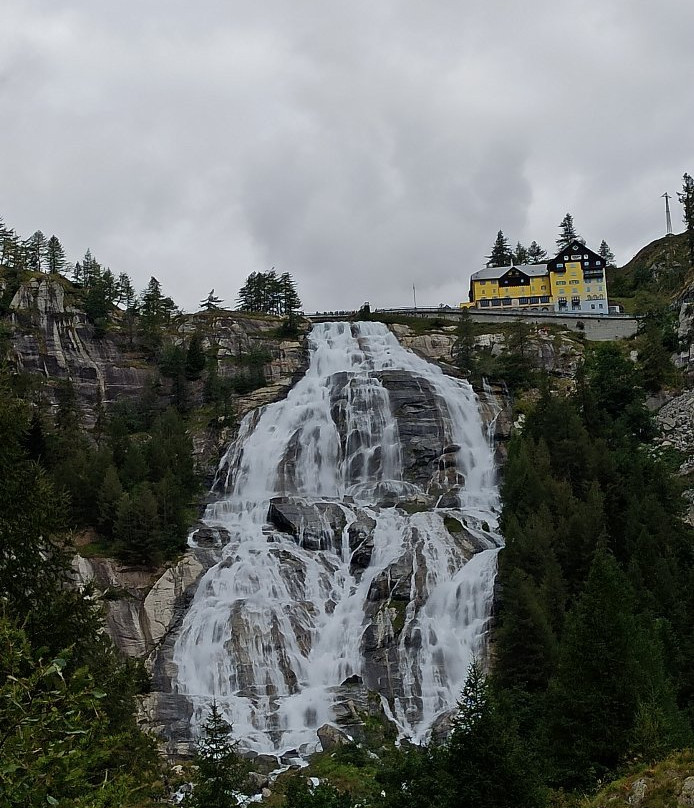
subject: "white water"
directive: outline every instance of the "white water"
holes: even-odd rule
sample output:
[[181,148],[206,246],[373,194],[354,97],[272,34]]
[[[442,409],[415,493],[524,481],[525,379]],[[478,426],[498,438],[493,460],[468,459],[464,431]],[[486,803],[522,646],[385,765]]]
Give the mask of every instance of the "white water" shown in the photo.
[[[310,337],[311,366],[285,399],[247,416],[220,467],[226,470],[226,497],[208,508],[204,521],[225,528],[231,536],[219,563],[205,574],[187,614],[174,651],[178,690],[193,701],[196,722],[203,721],[214,698],[246,748],[275,755],[290,749],[314,750],[317,728],[332,720],[333,689],[351,675],[366,675],[362,642],[371,584],[405,557],[412,583],[396,653],[401,683],[388,705],[404,734],[422,741],[435,718],[455,706],[471,660],[484,650],[499,539],[496,529],[498,498],[492,452],[479,415],[476,397],[468,384],[445,376],[440,369],[402,348],[385,326],[375,323],[315,325]],[[375,504],[385,491],[407,499],[424,492],[404,479],[398,426],[377,373],[390,370],[405,371],[431,386],[445,415],[445,445],[457,444],[457,470],[465,480],[459,494],[460,509],[436,509],[408,516],[402,509]],[[309,550],[267,524],[269,500],[284,494],[304,503],[335,501],[345,514],[347,527],[327,549]],[[360,514],[375,519],[373,554],[367,569],[351,574],[348,528]],[[461,519],[484,550],[472,556],[444,526],[444,516]]]

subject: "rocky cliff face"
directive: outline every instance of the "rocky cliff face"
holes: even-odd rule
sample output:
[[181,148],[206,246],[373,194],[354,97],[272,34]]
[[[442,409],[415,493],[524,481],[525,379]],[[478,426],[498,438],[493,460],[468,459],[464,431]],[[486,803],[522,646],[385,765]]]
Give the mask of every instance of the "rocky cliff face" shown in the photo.
[[153,373],[153,369],[134,359],[109,334],[96,340],[93,329],[83,312],[66,303],[64,286],[60,279],[48,277],[21,285],[11,301],[10,328],[12,358],[18,370],[33,374],[44,380],[48,397],[55,401],[54,390],[57,382],[69,379],[73,383],[86,426],[94,423],[96,404],[100,397],[105,405],[126,397],[138,396]]
[[[574,376],[583,354],[583,347],[572,331],[558,332],[539,327],[528,338],[528,354],[535,367],[546,370],[556,376],[569,378]],[[439,363],[446,372],[456,375],[457,371],[452,365],[456,326],[444,326],[434,332],[423,334],[416,334],[409,326],[396,324],[389,327],[402,344],[424,358]],[[495,357],[505,352],[507,339],[503,327],[498,324],[488,323],[489,333],[480,334],[476,339],[476,344],[479,349],[488,350]]]
[[[75,296],[66,293],[67,282],[58,277],[46,276],[20,285],[10,304],[10,313],[6,321],[9,328],[10,360],[18,371],[31,374],[42,381],[45,395],[52,404],[56,404],[55,389],[59,382],[69,380],[74,387],[84,426],[89,429],[94,423],[98,401],[105,406],[124,399],[140,397],[148,382],[159,375],[155,362],[130,345],[129,337],[123,333],[120,313],[114,313],[110,327],[103,336],[97,336],[94,328],[82,311],[69,301]],[[240,417],[251,409],[285,396],[296,377],[305,370],[306,355],[303,336],[297,339],[281,339],[276,336],[279,319],[220,311],[180,316],[172,323],[169,336],[176,341],[187,339],[196,331],[203,335],[203,347],[208,350],[214,346],[218,355],[220,377],[233,376],[241,372],[243,357],[261,350],[267,358],[262,371],[267,384],[248,395],[236,397],[234,405]],[[233,430],[201,428],[193,436],[197,457],[204,471],[214,471],[220,450],[233,437]],[[198,383],[192,397],[200,401],[201,387]]]

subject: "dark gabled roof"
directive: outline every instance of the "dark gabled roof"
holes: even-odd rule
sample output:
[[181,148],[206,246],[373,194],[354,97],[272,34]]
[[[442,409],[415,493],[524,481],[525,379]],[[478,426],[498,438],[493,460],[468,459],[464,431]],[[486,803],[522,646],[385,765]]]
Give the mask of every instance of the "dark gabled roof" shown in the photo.
[[514,269],[518,270],[523,274],[529,277],[535,277],[547,274],[547,264],[527,264],[525,265],[514,265],[502,267],[487,267],[472,274],[471,277],[471,282],[477,280],[498,280],[507,274],[510,270]]
[[[548,266],[551,270],[557,262],[563,263],[567,260],[570,261],[572,255],[580,255],[580,259],[575,260],[583,260],[583,256],[588,255],[588,259],[593,261],[598,260],[601,262],[601,266],[605,265],[604,260],[594,251],[579,241],[574,241],[567,247],[558,252],[556,256],[548,262]],[[564,257],[568,255],[568,259]]]

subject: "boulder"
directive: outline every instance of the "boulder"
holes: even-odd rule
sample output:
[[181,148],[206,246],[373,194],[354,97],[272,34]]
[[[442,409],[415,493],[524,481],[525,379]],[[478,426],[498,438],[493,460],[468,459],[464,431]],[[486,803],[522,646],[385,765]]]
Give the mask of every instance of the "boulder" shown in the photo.
[[694,808],[694,776],[689,776],[684,781],[678,799],[678,806],[682,806],[682,808]]
[[347,745],[352,743],[352,739],[344,732],[335,726],[326,723],[317,730],[317,734],[323,751],[328,751],[342,745]]

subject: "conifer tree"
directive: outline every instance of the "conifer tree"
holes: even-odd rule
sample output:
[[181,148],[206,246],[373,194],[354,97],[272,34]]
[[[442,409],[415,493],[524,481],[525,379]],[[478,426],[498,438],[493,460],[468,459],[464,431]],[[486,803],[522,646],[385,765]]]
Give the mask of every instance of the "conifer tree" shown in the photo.
[[521,266],[530,263],[529,250],[525,247],[518,241],[515,250],[513,254],[513,263],[517,266]]
[[528,249],[528,259],[531,264],[536,264],[543,263],[547,258],[547,253],[537,242],[533,240]]
[[125,306],[126,310],[132,309],[136,298],[136,294],[130,278],[125,271],[119,274],[117,282],[117,298],[118,302]]
[[499,230],[494,244],[491,253],[487,258],[487,266],[492,267],[502,267],[510,265],[513,259],[513,254],[508,241],[501,230]]
[[206,359],[200,334],[196,332],[192,336],[187,349],[185,364],[185,372],[187,379],[192,380],[198,379],[205,367]]
[[53,274],[61,272],[64,268],[66,264],[65,253],[61,243],[54,234],[48,240],[46,246],[46,263],[47,271]]
[[557,247],[557,251],[561,251],[567,248],[572,242],[577,241],[584,243],[583,239],[578,234],[575,228],[573,217],[570,213],[567,213],[559,225],[560,235],[556,242]]
[[223,300],[214,294],[214,287],[209,293],[207,297],[200,302],[200,307],[208,312],[219,309],[221,304]]
[[459,702],[447,751],[448,786],[451,790],[443,804],[447,806],[494,806],[498,808],[536,808],[538,799],[531,766],[519,742],[513,725],[501,714],[478,664],[473,662],[468,671],[467,679]]
[[469,373],[473,372],[476,363],[475,350],[475,334],[474,325],[469,310],[466,308],[462,310],[458,325],[456,329],[455,341],[453,345],[453,357],[456,364],[463,372]]
[[605,240],[602,240],[599,248],[598,253],[605,262],[606,266],[611,267],[615,267],[615,258],[614,253],[610,250],[609,246]]
[[496,645],[498,650],[494,670],[495,676],[504,687],[521,689],[526,692],[532,693],[544,690],[553,671],[556,657],[556,640],[549,624],[547,611],[543,609],[542,594],[524,572],[516,568],[510,576],[503,594],[513,605],[497,634]]
[[694,180],[687,172],[683,176],[683,185],[682,192],[678,192],[678,198],[683,207],[683,220],[686,226],[687,240],[690,261],[690,265],[694,267]]
[[301,308],[301,301],[297,292],[295,283],[292,277],[289,273],[284,273],[279,277],[280,291],[280,309],[278,313],[283,314],[291,318],[293,314]]
[[238,754],[236,750],[238,743],[232,736],[232,727],[223,717],[215,700],[212,705],[208,718],[204,726],[194,761],[197,766],[197,771],[193,783],[193,792],[184,804],[193,808],[237,808],[239,802],[237,797],[247,789],[248,765]]
[[639,700],[638,683],[640,679],[636,645],[638,627],[634,616],[632,597],[628,583],[613,556],[601,548],[596,554],[584,591],[569,614],[560,649],[558,670],[549,691],[550,707],[549,719],[552,753],[563,782],[576,786],[584,784],[593,772],[600,776],[615,766],[627,750]]
[[46,262],[47,242],[45,236],[42,231],[37,230],[24,243],[26,251],[28,269],[39,272],[43,270]]

